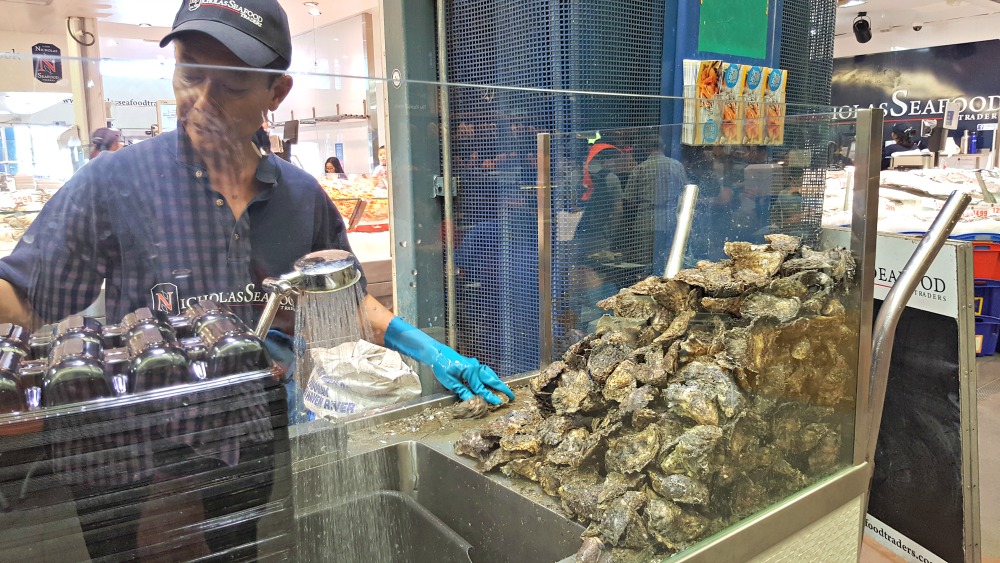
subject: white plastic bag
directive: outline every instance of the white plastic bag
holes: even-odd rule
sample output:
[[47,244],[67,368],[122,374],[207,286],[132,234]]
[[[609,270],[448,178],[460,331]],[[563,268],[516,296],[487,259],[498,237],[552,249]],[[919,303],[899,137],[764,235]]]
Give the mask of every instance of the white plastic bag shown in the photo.
[[416,398],[422,393],[418,376],[403,360],[401,354],[362,340],[340,345],[334,348],[309,349],[310,363],[313,367],[304,396],[305,406],[319,416],[338,418],[350,416],[367,410]]

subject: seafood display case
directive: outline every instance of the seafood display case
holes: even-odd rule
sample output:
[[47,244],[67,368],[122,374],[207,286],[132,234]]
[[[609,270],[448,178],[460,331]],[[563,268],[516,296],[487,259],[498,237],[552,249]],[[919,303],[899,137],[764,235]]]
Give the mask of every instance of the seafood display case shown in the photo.
[[[551,532],[561,543],[540,560],[637,561],[668,557],[676,561],[746,561],[822,554],[837,561],[858,558],[870,469],[866,456],[868,382],[871,342],[871,264],[874,227],[864,220],[871,203],[865,167],[860,167],[852,248],[825,247],[820,236],[826,152],[809,141],[834,118],[833,113],[788,111],[785,146],[764,150],[755,146],[679,148],[679,126],[601,130],[602,139],[663,139],[666,161],[652,153],[646,168],[605,160],[634,199],[614,202],[595,194],[584,204],[570,178],[580,165],[571,146],[595,132],[553,133],[539,152],[537,193],[513,196],[502,203],[538,214],[538,232],[551,236],[538,239],[534,259],[552,267],[535,270],[537,335],[552,348],[555,361],[541,361],[540,369],[511,377],[517,400],[488,411],[484,419],[467,419],[471,409],[449,397],[428,397],[407,405],[380,409],[335,423],[320,421],[292,428],[297,509],[310,516],[297,522],[298,544],[319,548],[311,531],[345,525],[345,500],[403,493],[410,509],[457,532],[469,560],[503,560],[495,550]],[[684,184],[698,184],[687,247],[673,244],[678,194],[665,201],[667,187],[680,191]],[[426,448],[443,457],[452,486],[424,487],[430,476]],[[459,499],[495,489],[517,495],[475,511]],[[375,509],[376,518],[350,513],[365,522],[347,543],[368,545],[362,531],[398,518]],[[499,216],[502,245],[517,243],[513,223],[504,231],[503,221],[523,221],[513,211]],[[613,229],[587,226],[588,207]],[[678,256],[679,271],[663,276],[668,254]],[[389,548],[389,561],[414,556],[398,545]],[[753,174],[763,166],[771,170],[766,181]],[[481,526],[495,539],[476,535]]]

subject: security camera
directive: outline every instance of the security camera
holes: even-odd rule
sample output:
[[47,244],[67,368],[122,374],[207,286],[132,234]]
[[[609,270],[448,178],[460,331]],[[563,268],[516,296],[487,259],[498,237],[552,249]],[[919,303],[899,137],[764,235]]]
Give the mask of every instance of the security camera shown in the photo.
[[917,32],[921,31],[923,27],[923,23],[921,22],[914,22],[912,25],[912,29]]

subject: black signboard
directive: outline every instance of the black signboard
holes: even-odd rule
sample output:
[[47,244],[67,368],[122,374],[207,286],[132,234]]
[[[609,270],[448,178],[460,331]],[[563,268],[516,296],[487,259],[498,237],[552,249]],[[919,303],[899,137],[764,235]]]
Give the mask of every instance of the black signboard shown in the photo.
[[32,46],[32,52],[34,64],[34,74],[37,80],[44,83],[55,83],[63,78],[61,59],[61,51],[56,45],[45,43],[40,43]]
[[854,121],[857,108],[881,107],[886,111],[886,139],[891,128],[895,123],[907,123],[920,131],[921,120],[941,120],[948,101],[955,100],[961,113],[958,129],[951,135],[960,136],[964,130],[979,131],[979,148],[990,148],[1000,107],[1000,73],[995,72],[996,63],[1000,58],[1000,39],[979,42],[882,53],[835,59],[832,85],[831,102],[841,119]]
[[[961,407],[959,383],[959,339],[956,319],[907,306],[902,315],[897,329],[890,365],[888,386],[882,424],[878,440],[868,513],[949,563],[959,563],[965,560],[964,545],[964,503],[968,501],[963,497]],[[876,316],[882,302],[875,300]]]

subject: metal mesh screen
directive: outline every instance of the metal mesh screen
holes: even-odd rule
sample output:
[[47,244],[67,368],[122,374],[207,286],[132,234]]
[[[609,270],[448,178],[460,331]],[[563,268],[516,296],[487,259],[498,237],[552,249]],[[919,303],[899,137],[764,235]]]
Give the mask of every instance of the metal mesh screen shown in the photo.
[[[501,376],[538,368],[539,357],[536,193],[527,187],[536,185],[536,133],[654,125],[659,124],[659,102],[637,98],[452,87],[450,91],[453,170],[459,181],[455,226],[457,235],[459,350],[491,365]],[[448,9],[448,77],[453,82],[605,92],[659,94],[662,60],[663,0],[610,3],[597,1],[535,0],[520,2],[493,0],[455,0]],[[581,208],[583,168],[590,148],[585,136],[556,136],[552,146],[553,207],[557,218]],[[575,292],[572,266],[585,247],[578,240],[553,240],[553,292],[556,302]],[[599,195],[590,208],[596,214],[610,215],[619,202],[603,201]]]
[[[786,92],[787,112],[790,116],[830,111],[816,106],[829,106],[831,92],[836,4],[825,0],[786,0],[783,5],[780,67],[789,70]],[[789,164],[780,183],[782,195],[772,205],[772,223],[782,232],[802,237],[810,244],[816,243],[821,225],[823,200],[829,157],[830,128],[828,120],[820,119],[813,121],[802,119],[788,122],[785,134],[785,146],[775,150],[776,156],[784,158]],[[789,147],[795,147],[796,153],[789,155]]]

